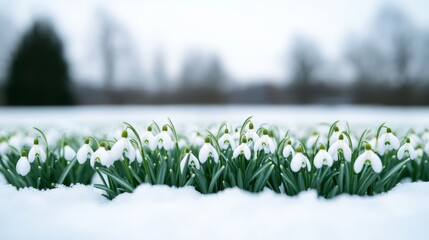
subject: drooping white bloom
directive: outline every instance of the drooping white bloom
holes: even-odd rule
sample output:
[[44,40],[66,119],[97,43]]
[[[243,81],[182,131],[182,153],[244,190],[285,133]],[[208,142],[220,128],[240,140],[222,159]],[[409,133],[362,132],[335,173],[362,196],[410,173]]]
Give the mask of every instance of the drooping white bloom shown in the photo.
[[292,141],[288,140],[287,144],[284,148],[282,153],[283,155],[283,157],[288,158],[289,156],[293,157],[295,154],[295,152],[292,146],[291,147],[291,142]]
[[429,142],[427,143],[426,144],[424,148],[425,153],[429,155]]
[[383,165],[382,167],[382,162],[379,156],[372,151],[371,148],[370,144],[366,144],[366,150],[360,155],[359,155],[354,164],[354,170],[356,173],[360,173],[362,171],[364,164],[369,165],[371,166],[374,171],[374,172],[379,173],[382,171]]
[[7,142],[5,141],[1,141],[0,139],[0,155],[4,155],[7,154],[8,150],[9,152],[9,147]]
[[141,138],[142,144],[144,147],[149,147],[151,150],[154,150],[154,148],[152,149],[152,147],[156,145],[153,144],[155,137],[152,133],[152,127],[150,126],[148,126],[146,131],[141,134]]
[[31,148],[28,155],[28,159],[30,162],[31,164],[37,157],[43,164],[46,160],[46,154],[43,148],[39,146],[39,142],[37,137],[34,141],[34,145]]
[[326,150],[325,146],[322,144],[320,147],[320,149],[314,158],[314,166],[318,169],[325,165],[329,167],[330,167],[333,165],[333,161],[332,157]]
[[306,143],[307,149],[312,149],[315,144],[319,141],[320,143],[320,137],[318,133],[317,132],[313,132],[313,134],[307,139]]
[[328,151],[329,153],[333,158],[336,162],[339,158],[339,154],[340,156],[341,152],[346,160],[346,161],[350,162],[351,160],[352,151],[351,151],[350,147],[344,140],[344,138],[342,134],[338,136],[340,137],[339,138],[338,141],[337,141],[330,146]]
[[410,138],[407,138],[406,141],[406,143],[400,147],[397,153],[397,156],[399,160],[401,160],[407,157],[408,157],[413,160],[416,158],[416,154],[415,150],[413,146],[410,142]]
[[386,133],[382,134],[378,140],[378,153],[382,155],[387,151],[396,150],[400,147],[400,143],[398,139],[392,132],[390,128],[387,128]]
[[424,133],[422,135],[422,140],[424,144],[425,144],[429,143],[429,129],[425,129]]
[[136,152],[134,147],[128,137],[128,134],[126,130],[124,130],[121,137],[113,146],[111,150],[111,156],[114,161],[121,159],[123,155],[124,154],[131,162],[135,160],[136,156]]
[[276,147],[274,141],[268,136],[268,132],[265,128],[263,131],[263,136],[256,141],[254,147],[254,151],[257,152],[261,150],[264,150],[265,153],[274,153]]
[[411,132],[408,136],[408,137],[410,140],[411,145],[415,148],[419,145],[421,145],[421,140],[419,136],[415,133],[412,130]]
[[301,168],[305,168],[306,167],[308,171],[311,171],[311,164],[309,160],[302,152],[301,147],[298,147],[295,155],[292,159],[290,165],[291,165],[291,169],[293,172],[297,172],[300,171]]
[[[136,159],[138,163],[142,163],[143,159],[141,154],[139,150],[136,150]],[[133,162],[132,160],[131,162]]]
[[65,145],[64,148],[64,159],[68,161],[69,161],[73,160],[76,156],[76,151],[68,145]]
[[226,127],[225,132],[219,139],[218,142],[220,146],[220,148],[224,150],[228,148],[230,145],[233,150],[235,147],[235,143],[233,138],[229,133],[228,129]]
[[26,155],[26,153],[24,150],[21,155],[21,157],[18,161],[16,165],[16,169],[17,173],[21,175],[21,176],[25,176],[30,172],[31,168],[30,162],[29,161]]
[[182,174],[187,163],[188,166],[193,166],[198,169],[200,168],[200,163],[196,156],[191,153],[188,148],[185,149],[186,153],[182,159],[180,165],[181,172]]
[[217,162],[219,161],[219,157],[218,153],[214,147],[210,144],[210,139],[207,137],[206,136],[205,142],[201,148],[199,154],[199,159],[201,163],[205,163],[208,159],[210,157],[212,157],[215,162]]
[[254,130],[254,126],[252,122],[250,123],[249,124],[249,128],[245,135],[246,137],[247,142],[250,147],[253,147],[254,145],[259,139],[260,138],[256,131]]
[[[330,138],[330,145],[332,145],[337,141],[338,141],[340,136],[344,134],[338,130],[340,129],[336,126],[334,128],[334,132],[332,134]],[[354,139],[354,136],[350,134],[350,136],[349,134],[350,139],[349,141],[349,138],[343,138],[343,141],[348,145],[350,145],[350,141],[351,139],[351,145],[354,146],[357,141],[355,137]]]
[[242,143],[233,151],[233,157],[234,159],[241,155],[242,155],[248,160],[250,160],[251,156],[251,151],[247,143],[246,139],[243,139]]
[[95,164],[95,162],[99,162],[103,165],[107,167],[111,166],[112,162],[112,159],[108,151],[106,150],[104,142],[100,143],[100,146],[94,153],[91,157],[90,162],[90,164],[93,168]]
[[89,139],[87,139],[86,138],[85,143],[78,151],[76,155],[76,157],[78,161],[80,164],[84,164],[87,160],[89,157],[90,159],[94,152],[92,149],[89,145]]
[[170,136],[167,132],[167,127],[168,126],[164,125],[162,131],[158,134],[156,136],[153,142],[152,149],[158,148],[160,149],[164,148],[165,150],[169,150],[172,148],[173,142]]
[[416,160],[419,160],[419,164],[420,162],[420,161],[423,157],[424,152],[420,145],[415,149],[416,156]]

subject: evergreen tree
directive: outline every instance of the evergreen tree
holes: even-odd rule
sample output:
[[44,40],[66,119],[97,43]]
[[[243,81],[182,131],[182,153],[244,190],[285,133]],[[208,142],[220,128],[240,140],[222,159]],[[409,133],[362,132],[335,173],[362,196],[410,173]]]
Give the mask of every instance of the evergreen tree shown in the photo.
[[63,48],[61,40],[55,32],[50,23],[43,20],[37,20],[29,30],[24,35],[17,47],[12,57],[6,84],[7,104],[12,105],[67,105],[72,104],[72,98],[69,86],[69,80],[68,67],[63,52]]

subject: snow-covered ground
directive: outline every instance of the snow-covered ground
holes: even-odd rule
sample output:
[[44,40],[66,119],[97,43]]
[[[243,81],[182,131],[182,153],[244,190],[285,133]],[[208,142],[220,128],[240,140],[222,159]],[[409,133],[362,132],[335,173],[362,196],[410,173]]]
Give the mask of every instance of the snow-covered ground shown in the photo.
[[251,194],[237,189],[233,189],[212,195],[202,195],[191,188],[176,189],[163,186],[141,185],[133,194],[124,194],[110,202],[102,197],[93,187],[79,185],[69,188],[62,188],[46,191],[39,191],[32,189],[15,190],[12,186],[0,185],[0,239],[190,239],[411,239],[427,239],[429,235],[427,225],[429,221],[429,183],[403,183],[389,193],[373,197],[341,196],[332,200],[317,198],[316,193],[312,191],[302,193],[295,198],[276,194],[268,190],[259,194]]
[[350,106],[314,106],[246,105],[206,106],[208,105],[183,106],[179,105],[175,106],[94,106],[87,107],[83,106],[63,108],[50,107],[44,108],[0,108],[0,126],[11,124],[20,125],[51,124],[60,125],[88,123],[89,124],[103,124],[120,123],[124,121],[135,122],[149,122],[153,120],[165,123],[168,116],[176,124],[196,124],[219,123],[223,121],[240,123],[250,116],[254,116],[254,121],[258,123],[303,124],[311,124],[325,122],[333,122],[337,120],[345,120],[352,124],[379,124],[385,122],[395,125],[429,126],[429,108],[415,107]]
[[[62,187],[47,191],[28,189],[17,190],[4,184],[0,184],[0,239],[123,239],[127,237],[141,239],[290,239],[429,239],[429,183],[402,183],[388,193],[372,197],[342,196],[329,200],[318,198],[313,191],[305,192],[296,197],[275,194],[268,190],[259,194],[251,194],[234,188],[214,195],[202,195],[191,188],[176,189],[163,186],[141,185],[133,194],[123,194],[112,201],[106,200],[99,191],[89,186]],[[377,125],[386,121],[390,126],[429,127],[429,108],[402,108],[331,106],[289,107],[271,106],[147,106],[105,107],[44,108],[0,108],[0,130],[14,126],[22,126],[29,129],[33,126],[58,126],[66,128],[81,125],[119,124],[123,121],[149,123],[153,120],[163,122],[169,117],[180,126],[227,121],[238,124],[252,114],[256,123],[271,123],[305,125],[346,119],[350,124]]]

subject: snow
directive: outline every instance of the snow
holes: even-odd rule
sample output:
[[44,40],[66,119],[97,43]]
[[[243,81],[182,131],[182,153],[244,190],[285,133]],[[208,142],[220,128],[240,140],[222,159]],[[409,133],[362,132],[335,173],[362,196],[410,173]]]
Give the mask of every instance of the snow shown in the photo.
[[64,187],[45,191],[30,189],[17,190],[10,186],[0,185],[0,239],[122,239],[127,238],[162,239],[287,239],[427,239],[429,231],[426,225],[429,220],[429,183],[418,182],[401,184],[388,193],[373,197],[343,196],[330,200],[317,197],[314,191],[305,192],[295,197],[276,194],[268,190],[258,194],[251,194],[238,189],[231,189],[214,195],[202,195],[191,188],[172,188],[165,186],[140,185],[133,194],[123,194],[112,201],[105,200],[93,187],[79,185],[68,188]]

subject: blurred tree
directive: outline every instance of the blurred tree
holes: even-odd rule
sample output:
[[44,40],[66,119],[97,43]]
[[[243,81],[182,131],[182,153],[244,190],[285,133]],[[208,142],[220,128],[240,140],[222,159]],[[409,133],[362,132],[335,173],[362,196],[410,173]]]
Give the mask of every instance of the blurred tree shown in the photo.
[[316,77],[316,70],[321,66],[322,62],[322,58],[320,53],[315,43],[308,39],[301,37],[299,37],[294,40],[292,47],[290,58],[291,65],[292,83],[292,87],[294,90],[295,100],[299,103],[308,103],[312,101],[312,96],[311,85]]
[[185,102],[204,103],[223,102],[222,95],[223,85],[224,85],[227,77],[220,59],[216,56],[206,55],[196,52],[186,55],[180,79],[180,86],[179,88],[182,93],[182,96]]
[[32,27],[26,32],[19,43],[11,60],[6,85],[7,103],[11,105],[67,105],[73,103],[69,85],[69,76],[67,64],[63,54],[63,47],[60,39],[55,32],[50,23],[44,20],[36,20]]

